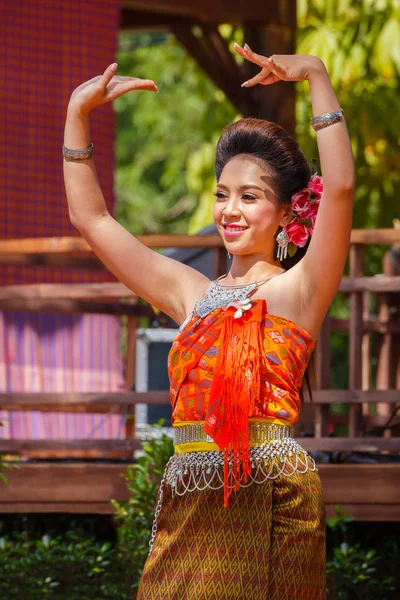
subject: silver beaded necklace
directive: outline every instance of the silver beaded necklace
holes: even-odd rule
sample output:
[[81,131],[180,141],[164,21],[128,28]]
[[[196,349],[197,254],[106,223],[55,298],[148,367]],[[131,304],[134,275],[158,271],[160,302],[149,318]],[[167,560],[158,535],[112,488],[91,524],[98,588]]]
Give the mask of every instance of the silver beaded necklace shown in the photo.
[[246,304],[250,298],[260,286],[274,277],[286,271],[282,271],[265,279],[248,283],[224,286],[220,284],[220,281],[227,277],[227,274],[221,276],[211,282],[206,292],[196,303],[193,309],[179,329],[180,332],[185,328],[187,324],[195,315],[199,317],[196,325],[206,316],[217,308],[233,303],[239,304]]

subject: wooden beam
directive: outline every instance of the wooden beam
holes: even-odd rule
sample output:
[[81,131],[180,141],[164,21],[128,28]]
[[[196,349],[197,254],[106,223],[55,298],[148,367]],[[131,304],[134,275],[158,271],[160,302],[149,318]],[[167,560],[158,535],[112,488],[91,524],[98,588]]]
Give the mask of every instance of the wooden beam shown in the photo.
[[145,403],[151,405],[167,405],[170,403],[169,390],[155,390],[146,392],[137,392],[131,391],[121,392],[99,393],[66,392],[54,393],[31,393],[9,392],[1,393],[0,398],[0,406],[3,410],[18,411],[28,410],[72,412],[101,412],[105,413],[113,409],[116,414],[125,412],[126,407],[140,403]]
[[334,404],[338,403],[342,404],[360,404],[365,402],[368,403],[373,404],[381,402],[387,402],[392,404],[396,404],[400,402],[400,391],[395,389],[383,390],[365,390],[357,389],[353,390],[347,389],[343,390],[335,389],[329,389],[325,390],[315,390],[313,394],[314,400],[314,404]]
[[400,437],[397,438],[393,437],[389,438],[379,437],[361,437],[360,436],[347,438],[341,437],[324,437],[318,438],[304,437],[296,439],[303,447],[309,451],[319,451],[334,452],[341,451],[370,452],[385,451],[400,452]]
[[[0,256],[6,254],[33,254],[37,253],[48,254],[70,254],[75,252],[92,253],[91,248],[82,237],[56,237],[41,238],[17,238],[0,240]],[[196,235],[156,235],[137,236],[137,239],[147,246],[153,248],[208,248],[225,245],[218,234]],[[369,244],[382,245],[400,243],[400,229],[352,229],[350,244]]]
[[[20,469],[7,472],[8,484],[2,488],[0,499],[0,513],[38,513],[42,512],[112,514],[113,510],[111,503],[112,499],[123,501],[130,497],[124,477],[127,468],[126,464],[78,463],[48,463],[28,464],[21,465]],[[398,483],[400,475],[400,464],[319,464],[318,469],[323,488],[327,517],[334,516],[335,505],[340,503],[346,515],[351,515],[360,520],[400,521],[400,493]]]
[[135,31],[143,29],[152,31],[159,30],[167,30],[177,25],[184,25],[191,21],[186,17],[181,16],[149,11],[128,9],[123,7],[120,14],[120,22],[119,31]]
[[[154,391],[140,392],[129,391],[123,392],[97,393],[66,392],[54,393],[39,393],[5,392],[0,394],[0,408],[4,410],[15,411],[33,410],[47,412],[99,412],[108,413],[112,408],[115,413],[124,413],[127,407],[140,403],[152,405],[169,405],[169,390],[154,390]],[[375,404],[380,402],[394,404],[400,403],[400,391],[395,389],[383,390],[334,390],[315,390],[313,394],[313,404],[306,403],[306,407],[331,404],[359,404],[364,403]]]
[[[0,300],[42,299],[101,300],[121,298],[129,298],[130,304],[137,304],[137,296],[127,287],[119,282],[102,283],[38,283],[14,285],[8,285],[0,287]],[[359,292],[382,293],[400,293],[400,277],[383,277],[343,277],[340,283],[339,291],[346,293]],[[216,265],[220,265],[217,270],[221,273],[226,271],[226,251],[224,247],[219,246],[214,249],[217,253]],[[365,327],[369,327],[371,331],[379,331],[388,325],[393,326],[396,330],[396,323],[389,321],[363,321]],[[331,320],[333,327],[343,330],[349,327],[349,319],[336,319],[332,317]],[[223,270],[220,271],[221,265]]]
[[15,265],[33,267],[41,266],[56,269],[83,269],[101,271],[107,271],[104,265],[96,256],[86,256],[78,257],[67,254],[64,255],[58,254],[49,255],[38,253],[39,254],[7,253],[5,254],[0,254],[0,264],[11,265]]
[[396,505],[400,505],[400,488],[398,484],[398,478],[400,474],[400,464],[381,464],[322,464],[318,466],[324,490],[324,498],[327,503],[334,504],[348,503],[366,505],[375,504]]
[[0,453],[9,454],[24,454],[24,452],[36,452],[41,451],[46,452],[50,452],[54,451],[59,452],[63,451],[70,452],[74,452],[76,456],[89,453],[90,457],[107,457],[108,454],[114,452],[123,452],[132,453],[141,448],[141,441],[137,439],[43,439],[0,439]]
[[[374,332],[384,334],[389,332],[396,333],[400,333],[400,323],[396,323],[395,321],[386,320],[384,321],[378,320],[374,320],[370,321],[364,321],[363,325],[365,331],[372,333]],[[344,318],[340,318],[330,317],[331,323],[331,329],[335,331],[349,331],[349,319]]]
[[154,311],[150,306],[132,305],[128,303],[102,303],[94,301],[65,300],[61,299],[45,299],[41,300],[25,298],[12,300],[0,300],[0,310],[7,311],[11,310],[16,311],[39,312],[70,314],[95,314],[128,315],[154,317]]
[[31,284],[9,285],[0,287],[0,300],[33,299],[52,299],[99,300],[129,298],[130,305],[136,305],[138,302],[138,296],[126,286],[120,282],[107,282],[105,283],[90,283],[46,284],[42,283],[36,284]]
[[20,465],[18,470],[7,471],[8,485],[3,487],[0,497],[0,513],[2,509],[2,504],[14,502],[33,504],[48,502],[54,503],[83,504],[94,503],[109,504],[112,499],[128,499],[128,490],[123,476],[128,468],[123,464],[89,464],[85,463],[67,464],[42,463]]
[[217,87],[221,89],[232,103],[242,115],[246,116],[253,115],[256,108],[252,100],[252,95],[246,94],[246,90],[240,87],[240,83],[244,81],[244,77],[240,77],[240,71],[239,66],[235,63],[229,71],[226,67],[227,59],[225,54],[219,57],[219,52],[221,44],[221,39],[215,48],[213,44],[217,38],[214,29],[214,36],[209,38],[205,30],[200,27],[202,34],[200,37],[194,34],[192,29],[185,26],[177,26],[172,28],[172,32],[185,49],[195,60]]
[[[346,293],[356,293],[360,292],[383,293],[387,292],[396,293],[400,292],[400,276],[387,276],[383,275],[378,277],[366,277],[359,275],[360,276],[348,277],[343,277],[340,283],[339,291]],[[362,244],[351,247],[363,248]]]
[[350,244],[368,244],[383,245],[400,243],[400,229],[391,228],[386,229],[382,228],[383,229],[356,229],[352,230]]
[[[281,2],[270,2],[268,23],[261,20],[256,21],[246,14],[244,16],[244,38],[254,52],[268,57],[274,54],[294,54],[296,49],[296,2],[285,1]],[[257,106],[257,112],[254,116],[276,122],[287,130],[291,135],[295,136],[296,121],[295,116],[295,84],[291,82],[279,82],[279,84],[270,86],[256,86],[250,89]],[[258,73],[260,68],[246,61],[245,66],[247,73],[246,80]]]
[[[92,249],[83,238],[65,237],[59,238],[26,238],[0,239],[0,255],[9,253],[14,254],[33,254],[37,253],[58,254],[77,252],[92,253]],[[221,237],[217,234],[195,235],[173,234],[155,234],[153,235],[137,236],[137,239],[148,247],[153,248],[211,248],[224,245]]]
[[[141,448],[141,441],[137,439],[64,439],[60,440],[52,439],[0,439],[0,452],[6,454],[21,454],[28,452],[72,451],[77,454],[90,452],[92,456],[106,456],[113,452],[133,452]],[[312,438],[308,436],[296,439],[307,451],[346,451],[369,452],[385,451],[400,452],[400,437],[354,437],[350,438],[330,437]]]
[[[180,16],[194,19],[198,19],[205,22],[209,21],[213,22],[217,21],[227,23],[239,23],[245,18],[249,20],[260,21],[265,21],[270,18],[273,13],[269,8],[271,2],[266,0],[254,0],[250,3],[245,0],[237,0],[234,2],[228,2],[225,0],[207,0],[188,2],[185,0],[168,0],[167,4],[164,0],[123,0],[122,7],[127,10],[142,10],[148,12],[160,13],[164,16]],[[287,10],[295,10],[295,1],[283,1]]]

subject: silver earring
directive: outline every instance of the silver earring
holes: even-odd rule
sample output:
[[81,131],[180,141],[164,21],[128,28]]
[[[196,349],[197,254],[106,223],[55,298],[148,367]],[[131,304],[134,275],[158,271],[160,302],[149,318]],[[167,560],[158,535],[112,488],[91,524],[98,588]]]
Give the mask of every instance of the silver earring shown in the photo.
[[289,239],[288,235],[284,229],[282,229],[282,231],[277,235],[276,240],[278,245],[277,254],[277,259],[282,260],[286,259],[287,255],[289,240]]
[[231,255],[229,251],[227,251],[228,259],[232,258],[231,257]]

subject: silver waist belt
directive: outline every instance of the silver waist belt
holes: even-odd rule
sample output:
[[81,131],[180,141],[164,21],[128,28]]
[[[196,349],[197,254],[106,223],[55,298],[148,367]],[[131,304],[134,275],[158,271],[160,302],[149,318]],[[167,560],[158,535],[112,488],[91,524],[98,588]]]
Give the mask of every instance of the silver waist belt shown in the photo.
[[[266,422],[249,422],[249,440],[251,444],[261,444],[294,437],[294,427]],[[213,438],[204,432],[204,422],[174,427],[174,445],[178,445],[186,443],[205,442],[214,443]]]

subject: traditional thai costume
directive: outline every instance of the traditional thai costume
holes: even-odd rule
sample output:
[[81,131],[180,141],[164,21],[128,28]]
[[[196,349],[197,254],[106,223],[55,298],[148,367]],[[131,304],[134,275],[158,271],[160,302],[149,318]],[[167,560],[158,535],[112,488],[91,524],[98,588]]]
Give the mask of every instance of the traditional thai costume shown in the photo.
[[242,286],[221,286],[217,280],[213,282],[180,329],[172,345],[168,359],[175,438],[175,452],[166,467],[159,493],[149,555],[139,587],[138,600],[322,600],[325,596],[325,517],[321,483],[314,460],[293,438],[293,424],[298,420],[302,379],[314,344],[310,334],[289,319],[268,313],[265,299],[250,299],[261,281]]

